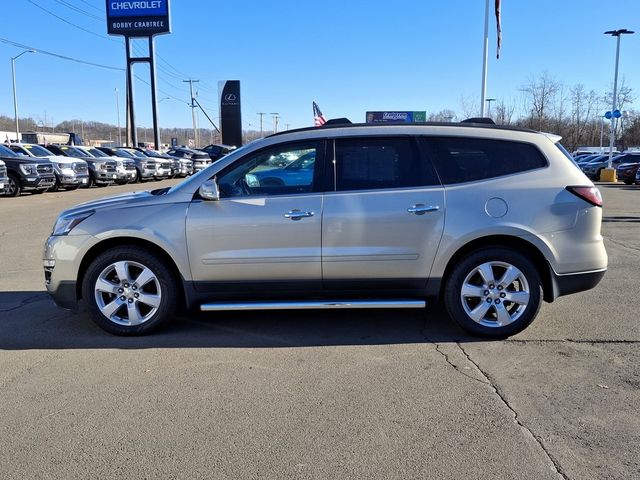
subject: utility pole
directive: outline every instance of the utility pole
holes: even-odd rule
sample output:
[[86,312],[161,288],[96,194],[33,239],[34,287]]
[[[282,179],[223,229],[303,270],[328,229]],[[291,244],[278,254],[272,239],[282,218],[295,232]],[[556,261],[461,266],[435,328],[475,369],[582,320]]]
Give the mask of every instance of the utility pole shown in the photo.
[[264,136],[263,135],[263,116],[267,113],[263,112],[258,112],[257,115],[259,115],[260,119],[260,137]]
[[118,137],[118,145],[120,146],[122,145],[121,132],[120,118],[119,99],[119,95],[118,88],[115,88],[116,102],[117,117]]
[[184,83],[189,83],[190,87],[191,104],[192,114],[192,120],[193,126],[195,147],[197,147],[199,143],[198,140],[198,135],[196,121],[195,104],[195,100],[193,92],[193,83],[198,83],[199,80],[188,79],[190,80],[183,80]]
[[272,115],[274,127],[274,133],[277,133],[278,129],[278,125],[279,113],[275,112],[273,112],[269,114]]

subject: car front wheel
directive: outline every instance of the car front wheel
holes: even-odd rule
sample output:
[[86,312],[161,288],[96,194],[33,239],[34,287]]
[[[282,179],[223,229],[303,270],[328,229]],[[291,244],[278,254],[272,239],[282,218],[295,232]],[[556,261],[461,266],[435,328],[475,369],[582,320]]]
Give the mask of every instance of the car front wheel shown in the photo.
[[539,273],[536,268],[526,256],[512,249],[506,248],[485,248],[466,256],[451,272],[446,283],[444,298],[446,308],[452,319],[464,329],[479,336],[502,338],[518,333],[527,327],[535,318],[540,308],[542,300],[542,286]]
[[177,308],[176,282],[171,272],[157,256],[143,249],[136,247],[117,247],[100,254],[88,267],[83,283],[83,297],[87,304],[96,324],[112,334],[129,336],[146,334],[156,329],[173,317]]

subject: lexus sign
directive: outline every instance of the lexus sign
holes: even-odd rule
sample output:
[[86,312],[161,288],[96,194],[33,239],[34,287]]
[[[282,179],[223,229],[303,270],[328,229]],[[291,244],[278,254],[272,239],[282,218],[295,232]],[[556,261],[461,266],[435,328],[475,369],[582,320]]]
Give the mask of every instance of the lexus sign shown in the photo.
[[123,35],[129,37],[148,37],[159,34],[170,33],[169,0],[106,0],[106,9],[107,15],[108,33],[114,35]]

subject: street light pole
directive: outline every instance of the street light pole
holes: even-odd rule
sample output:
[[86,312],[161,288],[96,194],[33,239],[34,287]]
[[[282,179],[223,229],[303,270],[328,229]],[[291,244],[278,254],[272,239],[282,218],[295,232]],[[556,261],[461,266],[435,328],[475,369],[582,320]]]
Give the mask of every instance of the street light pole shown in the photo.
[[25,50],[15,57],[11,57],[12,78],[13,88],[14,110],[15,122],[16,138],[16,142],[20,142],[19,123],[18,115],[17,98],[16,80],[15,69],[15,62],[18,58],[26,53],[35,53],[35,50]]
[[119,101],[119,95],[118,88],[115,88],[116,101],[117,115],[118,138],[118,145],[120,146],[122,145],[121,134],[120,116]]
[[[616,119],[614,112],[616,111],[617,97],[617,87],[619,63],[620,43],[620,39],[623,34],[632,34],[635,32],[625,29],[606,31],[605,34],[617,37],[616,55],[614,79],[614,84],[612,106],[612,115],[611,122],[610,141],[609,156],[607,166],[607,170],[612,169],[612,160],[615,137]],[[615,181],[615,177],[614,175],[613,181]]]
[[487,113],[487,117],[491,118],[491,102],[493,102],[497,100],[494,98],[486,98],[485,101],[488,105]]

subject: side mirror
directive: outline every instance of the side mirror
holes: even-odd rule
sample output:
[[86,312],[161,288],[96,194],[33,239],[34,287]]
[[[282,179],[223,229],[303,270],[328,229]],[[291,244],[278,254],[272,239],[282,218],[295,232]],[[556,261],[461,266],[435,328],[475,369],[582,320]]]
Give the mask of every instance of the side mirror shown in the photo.
[[205,181],[199,188],[199,194],[202,199],[209,201],[219,201],[220,197],[218,186],[215,178]]

